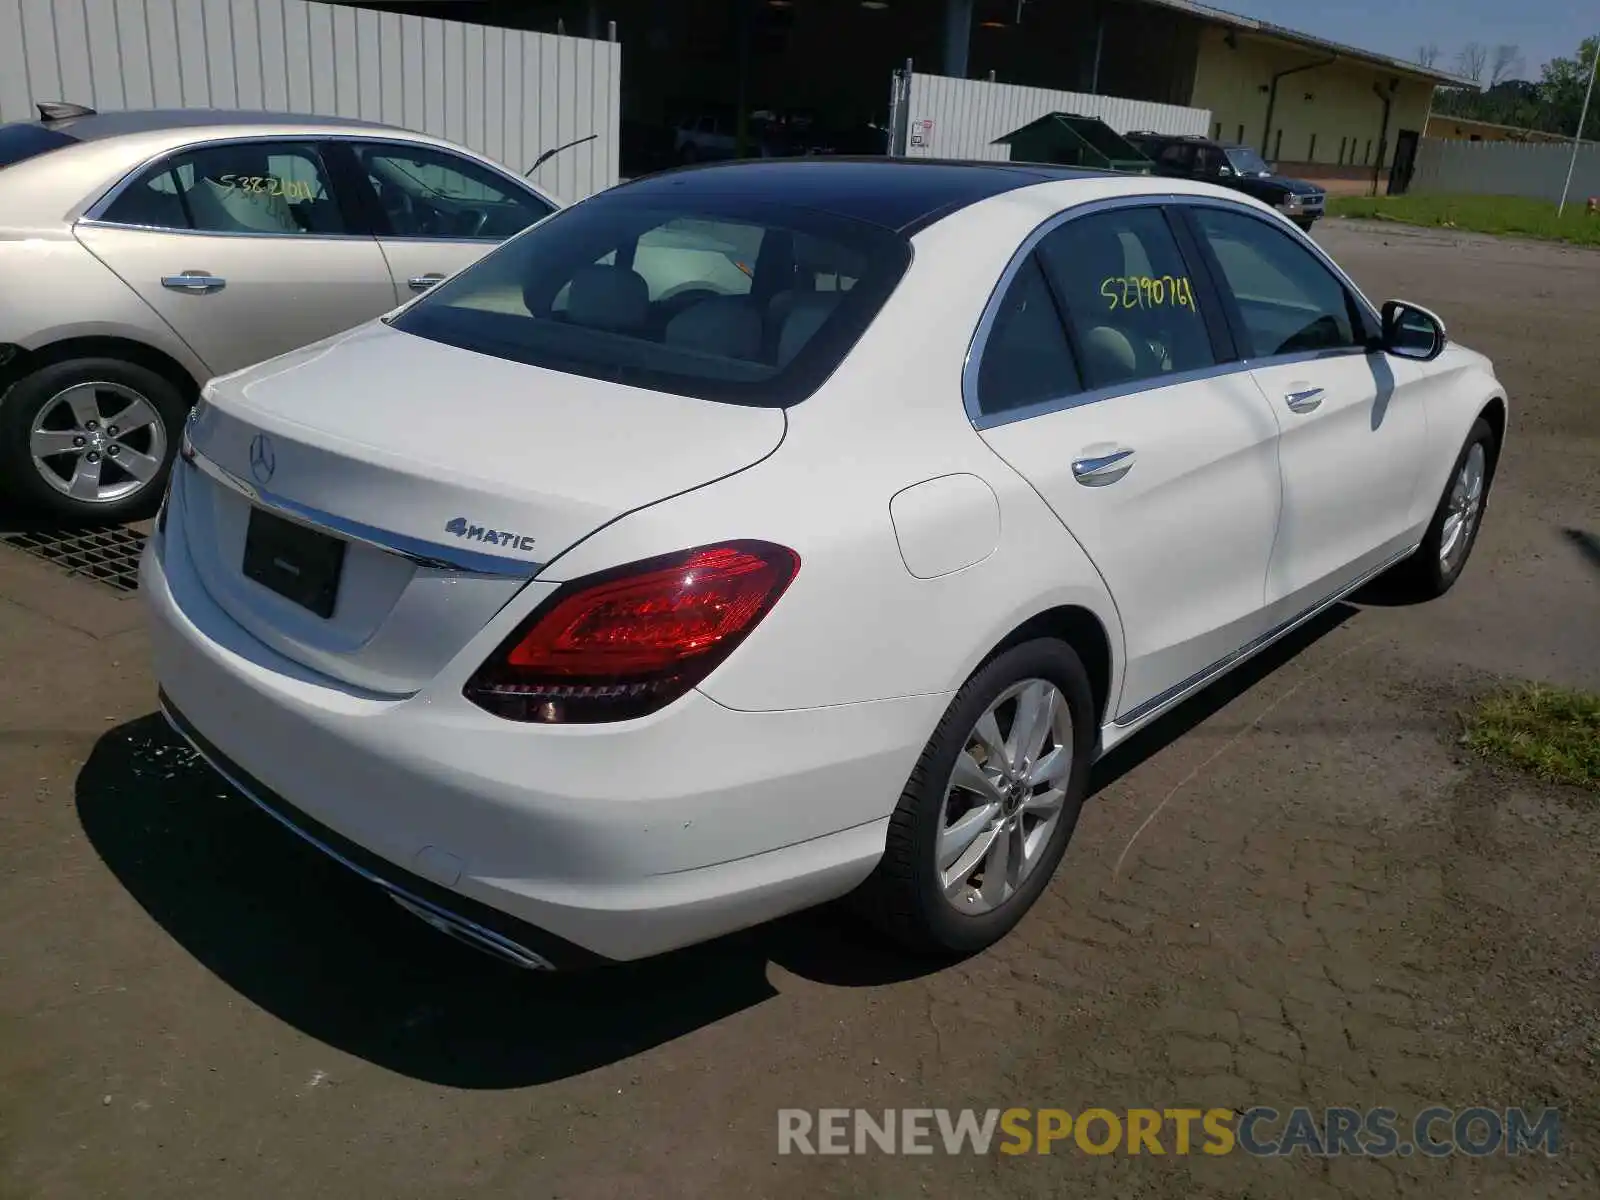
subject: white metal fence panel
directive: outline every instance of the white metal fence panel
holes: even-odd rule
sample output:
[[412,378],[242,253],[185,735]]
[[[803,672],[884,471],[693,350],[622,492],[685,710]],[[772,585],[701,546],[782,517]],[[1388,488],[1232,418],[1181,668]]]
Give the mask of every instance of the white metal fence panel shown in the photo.
[[[1472,142],[1425,138],[1420,143],[1409,191],[1418,192],[1525,196],[1558,202],[1572,153],[1571,143]],[[1600,145],[1588,144],[1580,147],[1568,199],[1600,196]]]
[[1121,134],[1137,129],[1172,134],[1207,134],[1211,121],[1211,111],[1121,98],[913,73],[905,103],[905,153],[909,156],[1007,161],[1010,148],[993,141],[1053,111],[1098,117]]
[[545,149],[595,132],[596,140],[559,154],[537,172],[537,181],[569,202],[618,182],[621,48],[618,43],[506,29],[296,0],[0,0],[0,122],[35,118],[35,101],[66,100],[104,110],[158,107],[234,108],[349,117],[383,122],[454,140],[522,172]]

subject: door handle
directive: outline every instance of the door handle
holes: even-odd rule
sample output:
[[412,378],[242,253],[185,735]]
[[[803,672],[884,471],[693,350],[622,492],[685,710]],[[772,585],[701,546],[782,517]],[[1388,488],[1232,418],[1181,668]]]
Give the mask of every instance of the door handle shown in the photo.
[[422,275],[409,277],[408,284],[411,289],[419,292],[424,291],[446,277],[441,273],[430,273]]
[[163,276],[160,281],[163,287],[174,290],[203,294],[222,289],[226,284],[226,280],[203,271],[184,271],[176,275]]
[[1290,410],[1297,413],[1306,413],[1314,410],[1321,405],[1324,390],[1320,387],[1307,387],[1286,393],[1284,399]]
[[1085,486],[1103,486],[1117,481],[1124,477],[1134,465],[1136,456],[1134,449],[1120,448],[1105,454],[1077,459],[1071,463],[1072,472],[1077,482]]

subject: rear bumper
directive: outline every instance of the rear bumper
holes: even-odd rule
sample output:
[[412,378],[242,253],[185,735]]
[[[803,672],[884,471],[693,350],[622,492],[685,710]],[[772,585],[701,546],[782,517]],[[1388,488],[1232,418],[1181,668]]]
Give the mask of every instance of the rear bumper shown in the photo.
[[167,716],[213,765],[273,816],[422,915],[466,922],[456,935],[480,930],[530,956],[530,967],[635,959],[720,935],[843,895],[865,879],[882,855],[889,813],[949,697],[936,695],[830,708],[757,713],[735,712],[695,692],[649,718],[607,726],[532,727],[496,719],[467,702],[454,688],[398,699],[366,694],[284,659],[233,622],[201,587],[179,537],[156,535],[148,547],[141,574],[157,675]]
[[162,715],[204,760],[256,806],[307,843],[378,886],[409,911],[444,930],[525,969],[567,969],[599,965],[608,960],[405,870],[375,855],[307,815],[263,785],[206,739],[162,691],[159,696]]

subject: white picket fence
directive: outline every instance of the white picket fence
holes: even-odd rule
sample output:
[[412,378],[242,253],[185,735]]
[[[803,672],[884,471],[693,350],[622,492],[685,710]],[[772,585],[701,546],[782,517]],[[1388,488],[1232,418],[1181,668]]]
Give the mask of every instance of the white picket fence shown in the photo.
[[[1510,195],[1558,201],[1572,154],[1571,143],[1473,142],[1425,138],[1420,143],[1409,191],[1423,193]],[[1580,147],[1568,200],[1600,196],[1600,145],[1589,143]]]
[[1211,111],[1105,96],[923,74],[912,72],[908,87],[902,72],[894,81],[904,113],[896,113],[906,156],[1008,161],[1011,147],[993,144],[998,139],[1052,111],[1099,117],[1120,134],[1137,129],[1172,134],[1205,134],[1210,129]]
[[573,202],[619,181],[620,44],[295,0],[0,0],[0,122],[33,119],[37,101],[65,100],[105,110],[194,107],[277,111],[367,119],[447,138],[524,171],[543,150],[595,133],[596,140],[557,155],[535,175],[538,183]]

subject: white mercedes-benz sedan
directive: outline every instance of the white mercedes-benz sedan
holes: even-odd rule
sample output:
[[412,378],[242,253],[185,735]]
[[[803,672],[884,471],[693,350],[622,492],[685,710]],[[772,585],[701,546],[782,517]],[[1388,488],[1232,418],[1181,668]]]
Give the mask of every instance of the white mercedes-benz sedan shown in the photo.
[[1046,887],[1077,821],[1091,761],[1185,697],[1379,574],[1419,600],[1447,591],[1470,555],[1507,427],[1507,398],[1487,359],[1448,340],[1437,316],[1400,300],[1375,307],[1312,241],[1265,205],[1207,184],[1007,164],[810,159],[713,165],[642,178],[558,212],[386,318],[210,383],[194,416],[142,569],[163,710],[200,753],[261,808],[438,928],[526,967],[640,958],[850,894],[861,914],[910,946],[948,955],[974,951],[1005,935]]

